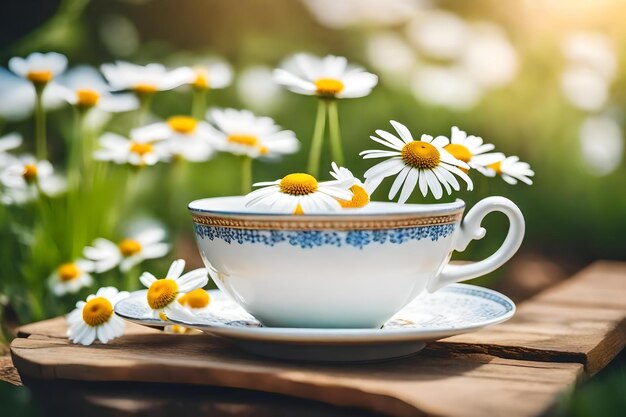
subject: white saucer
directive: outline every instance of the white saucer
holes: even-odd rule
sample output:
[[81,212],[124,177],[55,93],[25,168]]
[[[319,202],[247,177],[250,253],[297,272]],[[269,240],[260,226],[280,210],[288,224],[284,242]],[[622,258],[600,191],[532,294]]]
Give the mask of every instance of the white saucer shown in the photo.
[[509,298],[495,291],[467,284],[452,284],[432,294],[423,294],[398,313],[380,329],[335,329],[273,328],[263,327],[257,320],[240,307],[225,294],[218,290],[210,290],[211,302],[207,309],[195,314],[193,322],[169,317],[169,322],[152,318],[144,290],[133,292],[130,297],[116,304],[115,313],[126,320],[152,327],[160,327],[173,323],[201,330],[206,333],[223,337],[242,349],[260,355],[287,360],[344,362],[349,361],[365,361],[389,359],[410,355],[420,351],[427,342],[473,331],[508,320],[514,315],[515,305]]

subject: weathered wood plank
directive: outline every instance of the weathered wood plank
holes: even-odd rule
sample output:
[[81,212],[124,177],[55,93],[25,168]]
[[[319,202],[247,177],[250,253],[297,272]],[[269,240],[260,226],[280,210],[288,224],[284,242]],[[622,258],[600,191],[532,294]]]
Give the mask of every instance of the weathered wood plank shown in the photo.
[[482,352],[501,357],[541,361],[575,362],[583,364],[588,375],[593,375],[606,366],[626,345],[626,263],[609,262],[603,261],[595,263],[568,280],[522,303],[514,317],[506,323],[477,332],[453,337],[438,342],[440,348],[447,349],[452,348],[462,352]]
[[[490,415],[525,416],[537,415],[551,406],[557,396],[578,378],[582,371],[581,364],[517,361],[479,354],[461,354],[428,350],[411,358],[383,363],[338,366],[314,364],[295,364],[262,359],[236,351],[220,339],[204,335],[183,337],[178,335],[148,334],[139,327],[131,324],[125,336],[108,344],[85,347],[73,345],[63,338],[37,335],[15,339],[12,345],[13,359],[21,373],[37,378],[100,381],[124,381],[181,383],[257,390],[314,400],[345,407],[357,407],[392,416],[413,416],[417,414],[456,416]],[[63,330],[62,322],[55,320],[46,324],[47,329]],[[486,392],[498,394],[485,396]]]
[[4,381],[12,384],[17,386],[22,385],[20,377],[16,369],[13,365],[11,358],[7,353],[6,355],[0,356],[0,381]]
[[161,382],[193,384],[257,390],[326,402],[338,406],[354,406],[389,415],[404,416],[420,414],[435,415],[496,415],[527,416],[540,414],[552,405],[557,395],[585,373],[592,375],[607,364],[626,344],[626,264],[601,262],[593,265],[569,280],[523,303],[512,321],[475,333],[457,336],[434,343],[416,357],[383,363],[352,365],[293,364],[258,358],[235,350],[219,338],[202,335],[192,336],[169,335],[136,325],[129,325],[126,335],[106,345],[74,346],[65,337],[66,326],[62,317],[22,327],[11,347],[15,363],[22,374],[37,378],[71,380]]

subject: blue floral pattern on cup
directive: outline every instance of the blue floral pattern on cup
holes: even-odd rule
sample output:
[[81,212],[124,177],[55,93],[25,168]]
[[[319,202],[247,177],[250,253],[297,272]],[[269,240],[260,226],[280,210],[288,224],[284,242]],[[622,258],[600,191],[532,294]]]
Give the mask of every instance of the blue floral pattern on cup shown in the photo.
[[283,231],[275,230],[252,230],[213,226],[195,223],[195,233],[199,238],[212,240],[219,239],[229,244],[236,243],[241,244],[248,243],[272,246],[285,242],[290,245],[305,249],[326,246],[333,246],[340,247],[346,245],[360,249],[371,244],[383,244],[387,242],[394,244],[400,244],[412,240],[428,239],[435,241],[447,237],[455,231],[455,224],[435,225],[403,228],[376,230],[356,230],[344,232],[305,230],[299,231],[287,230]]

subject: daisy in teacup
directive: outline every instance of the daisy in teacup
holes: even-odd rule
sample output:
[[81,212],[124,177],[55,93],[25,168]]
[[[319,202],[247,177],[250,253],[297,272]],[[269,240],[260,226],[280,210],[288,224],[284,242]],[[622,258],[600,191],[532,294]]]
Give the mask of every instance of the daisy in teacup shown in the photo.
[[454,156],[455,158],[468,164],[470,168],[475,169],[484,175],[488,175],[488,171],[487,166],[504,159],[504,154],[499,152],[490,152],[496,147],[492,144],[484,144],[482,138],[474,135],[469,135],[464,131],[453,125],[451,132],[450,143],[444,149]]
[[503,180],[509,184],[514,185],[520,181],[530,185],[534,183],[529,177],[536,175],[528,163],[520,161],[518,156],[509,156],[502,160],[494,163],[488,166],[491,175],[493,176],[497,174],[501,176]]
[[13,163],[17,162],[17,158],[13,155],[8,152],[20,147],[22,143],[22,136],[17,133],[10,133],[0,137],[0,170]]
[[67,334],[70,340],[74,343],[85,345],[90,345],[97,339],[102,343],[106,344],[111,340],[123,335],[125,328],[125,322],[119,317],[114,314],[114,307],[117,302],[129,296],[129,293],[125,291],[120,292],[114,287],[103,287],[98,290],[96,294],[89,295],[85,301],[80,301],[76,304],[76,308],[70,313],[66,317],[68,324]]
[[196,89],[200,90],[219,89],[229,86],[232,81],[233,75],[231,67],[224,61],[217,59],[208,59],[192,66],[193,74],[187,82]]
[[298,215],[341,210],[340,200],[352,200],[353,194],[349,189],[354,183],[353,178],[347,178],[323,182],[318,182],[315,177],[305,173],[293,173],[275,181],[257,183],[253,185],[264,187],[249,193],[246,197],[246,207],[256,207],[268,209],[273,212]]
[[358,66],[350,65],[345,57],[329,55],[322,58],[304,53],[298,53],[287,59],[279,68],[274,70],[274,78],[277,83],[296,93],[308,95],[315,95],[330,98],[354,98],[367,96],[377,84],[378,80],[377,76],[366,71]]
[[182,274],[185,266],[185,260],[179,259],[173,262],[164,278],[158,279],[152,274],[148,272],[144,272],[140,277],[140,282],[148,289],[147,294],[147,301],[149,306],[153,312],[153,317],[165,320],[169,317],[190,318],[190,313],[178,300],[180,296],[205,286],[208,282],[208,272],[205,268],[201,268]]
[[137,128],[131,131],[130,138],[126,138],[120,135],[109,132],[105,133],[100,137],[99,142],[100,148],[94,152],[94,159],[104,161],[110,161],[117,164],[128,164],[141,167],[154,165],[160,161],[164,161],[168,159],[167,149],[155,145],[155,139],[146,137],[143,135],[137,136]]
[[16,57],[11,58],[8,63],[9,69],[19,76],[28,80],[36,86],[40,87],[46,85],[65,70],[67,65],[67,58],[63,55],[55,52],[43,53],[36,52],[29,54],[26,58]]
[[164,256],[170,251],[170,245],[163,242],[166,236],[165,230],[159,227],[154,226],[142,230],[119,241],[117,244],[109,240],[102,238],[97,239],[89,246],[84,249],[83,255],[94,263],[94,272],[100,273],[105,272],[119,266],[122,272],[126,272],[136,265],[148,259],[156,259]]
[[135,96],[129,93],[125,94],[111,94],[110,87],[95,68],[87,66],[78,66],[66,72],[58,79],[58,83],[61,88],[63,98],[70,104],[82,109],[97,108],[107,112],[123,112],[133,110],[139,106],[139,102]]
[[133,139],[147,143],[151,141],[157,141],[154,145],[158,154],[166,156],[173,159],[181,158],[193,162],[200,162],[207,161],[214,153],[214,147],[211,140],[213,130],[207,122],[188,116],[180,115],[169,117],[165,122],[155,123],[133,130]]
[[207,112],[207,118],[216,126],[212,130],[212,141],[219,150],[239,155],[243,155],[253,158],[265,157],[271,158],[296,152],[299,148],[299,142],[292,130],[283,130],[276,124],[272,118],[257,116],[249,110],[238,110],[230,109],[213,109]]
[[191,68],[183,67],[171,70],[160,64],[153,63],[143,66],[122,61],[118,61],[113,64],[102,64],[101,69],[103,74],[111,86],[113,90],[129,90],[139,94],[151,94],[160,91],[164,91],[173,89],[187,83],[195,74]]
[[436,199],[442,198],[444,188],[451,195],[451,187],[457,190],[461,188],[453,173],[466,181],[468,191],[473,188],[473,183],[467,174],[462,169],[468,170],[470,166],[451,155],[445,148],[449,143],[448,137],[440,136],[434,138],[429,135],[423,134],[420,140],[414,140],[412,135],[406,126],[394,121],[390,121],[399,136],[383,130],[375,130],[378,136],[369,136],[372,140],[387,147],[392,150],[367,150],[359,153],[364,159],[383,158],[389,158],[365,171],[365,186],[368,191],[373,192],[386,177],[396,176],[389,193],[388,198],[393,200],[402,188],[398,202],[402,204],[406,202],[417,185],[424,197],[430,190]]
[[78,259],[78,260],[61,264],[50,276],[48,282],[49,287],[54,294],[58,296],[61,296],[68,293],[76,293],[82,288],[92,285],[93,279],[89,273],[93,271],[93,263],[83,259]]
[[344,167],[340,167],[334,162],[332,161],[330,175],[337,180],[351,179],[352,184],[349,188],[353,195],[351,200],[338,200],[341,206],[345,208],[358,208],[363,207],[369,203],[370,199],[369,194],[365,188],[365,186],[359,179],[355,177],[350,170]]

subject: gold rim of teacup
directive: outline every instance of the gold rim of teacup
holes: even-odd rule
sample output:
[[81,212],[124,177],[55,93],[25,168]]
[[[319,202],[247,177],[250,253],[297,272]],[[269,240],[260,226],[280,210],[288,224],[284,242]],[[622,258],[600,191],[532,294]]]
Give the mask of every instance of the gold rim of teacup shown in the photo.
[[194,223],[202,225],[240,229],[290,230],[371,230],[403,228],[449,224],[459,222],[462,216],[462,211],[450,214],[419,217],[415,214],[411,214],[392,216],[386,216],[382,219],[368,218],[359,219],[342,217],[332,218],[327,216],[323,219],[298,216],[272,216],[272,218],[264,218],[260,216],[249,216],[245,215],[229,216],[192,212],[192,216]]

